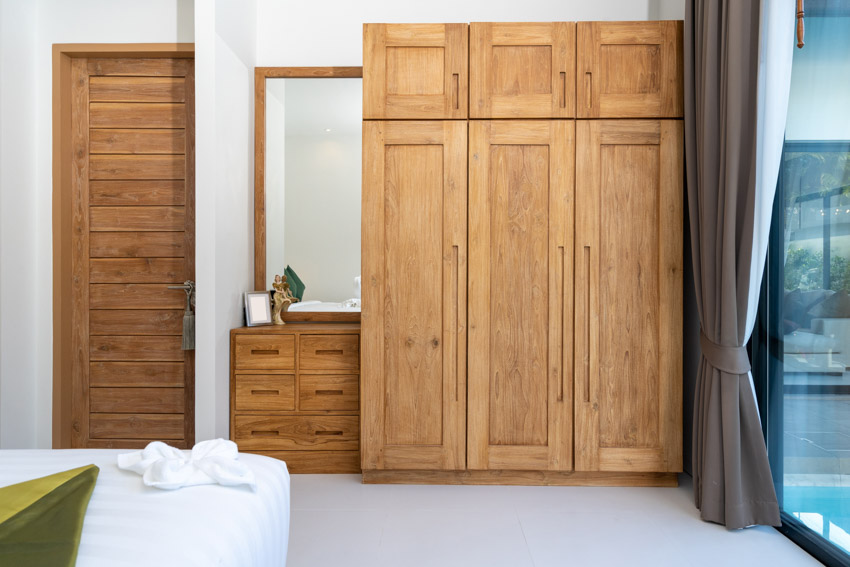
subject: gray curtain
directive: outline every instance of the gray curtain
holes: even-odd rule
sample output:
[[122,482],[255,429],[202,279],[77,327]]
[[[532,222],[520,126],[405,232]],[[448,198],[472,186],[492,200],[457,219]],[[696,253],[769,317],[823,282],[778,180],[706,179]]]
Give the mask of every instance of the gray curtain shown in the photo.
[[695,287],[701,328],[700,339],[702,354],[697,378],[694,414],[693,461],[695,502],[704,520],[724,524],[731,529],[757,524],[780,525],[780,517],[750,374],[750,364],[745,346],[752,330],[747,319],[760,279],[764,253],[754,242],[764,240],[765,227],[754,221],[756,209],[758,82],[760,9],[758,0],[687,0],[685,28],[685,118],[687,186]]

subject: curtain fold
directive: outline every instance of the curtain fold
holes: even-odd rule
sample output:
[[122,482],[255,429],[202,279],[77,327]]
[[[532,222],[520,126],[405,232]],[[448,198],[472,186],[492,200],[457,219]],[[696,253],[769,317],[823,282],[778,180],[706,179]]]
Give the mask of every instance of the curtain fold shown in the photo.
[[[782,49],[775,28],[783,26],[779,6],[791,5],[791,0],[781,0],[763,12],[757,0],[689,0],[686,7],[685,38],[685,119],[687,187],[695,286],[701,329],[702,354],[696,382],[693,449],[694,498],[704,520],[724,524],[731,529],[757,524],[780,525],[780,518],[745,347],[751,334],[766,254],[771,208],[778,172],[790,80],[790,51],[786,63],[775,67],[772,50]],[[793,31],[794,10],[789,9],[787,18]],[[774,13],[774,19],[762,19]]]

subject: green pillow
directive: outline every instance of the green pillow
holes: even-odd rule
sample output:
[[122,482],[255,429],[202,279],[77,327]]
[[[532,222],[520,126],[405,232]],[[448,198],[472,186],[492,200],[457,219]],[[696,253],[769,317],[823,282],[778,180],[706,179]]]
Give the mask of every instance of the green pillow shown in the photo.
[[64,566],[73,567],[75,563],[85,514],[99,471],[95,464],[0,488],[0,565],[31,566]]
[[288,264],[284,273],[290,286],[291,293],[301,302],[303,299],[303,295],[305,290],[305,286],[303,282]]

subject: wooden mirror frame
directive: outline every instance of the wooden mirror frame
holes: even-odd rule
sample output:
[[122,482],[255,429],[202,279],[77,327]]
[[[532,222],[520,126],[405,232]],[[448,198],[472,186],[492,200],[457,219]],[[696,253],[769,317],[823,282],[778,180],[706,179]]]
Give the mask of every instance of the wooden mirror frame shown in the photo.
[[[266,139],[265,116],[266,78],[363,78],[362,67],[255,67],[255,111],[254,170],[254,290],[266,290],[266,226],[265,203],[265,143]],[[283,319],[288,321],[360,322],[360,312],[284,312]]]

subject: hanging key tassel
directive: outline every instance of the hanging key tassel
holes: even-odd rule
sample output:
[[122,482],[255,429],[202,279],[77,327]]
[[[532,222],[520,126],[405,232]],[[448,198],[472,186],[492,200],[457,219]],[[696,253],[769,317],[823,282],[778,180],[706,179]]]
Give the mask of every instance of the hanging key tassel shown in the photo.
[[195,346],[195,320],[193,308],[194,306],[194,297],[195,283],[190,280],[186,280],[182,286],[169,286],[169,289],[183,289],[186,294],[187,301],[183,319],[182,339],[181,346],[181,350],[194,350]]

